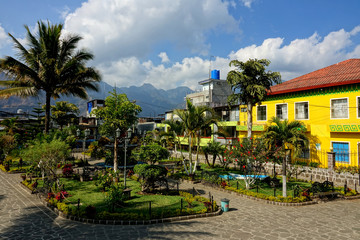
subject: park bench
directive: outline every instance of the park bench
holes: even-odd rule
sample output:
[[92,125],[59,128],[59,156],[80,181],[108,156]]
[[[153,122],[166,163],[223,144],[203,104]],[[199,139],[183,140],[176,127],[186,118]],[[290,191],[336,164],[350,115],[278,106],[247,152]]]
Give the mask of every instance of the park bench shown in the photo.
[[327,180],[321,183],[319,182],[314,182],[311,187],[310,190],[313,194],[314,197],[317,198],[323,199],[325,198],[329,199],[333,199],[337,197],[338,196],[338,192],[334,191],[334,183]]
[[280,181],[276,176],[272,177],[268,176],[269,177],[264,178],[262,181],[269,185],[271,187],[276,187],[280,186]]

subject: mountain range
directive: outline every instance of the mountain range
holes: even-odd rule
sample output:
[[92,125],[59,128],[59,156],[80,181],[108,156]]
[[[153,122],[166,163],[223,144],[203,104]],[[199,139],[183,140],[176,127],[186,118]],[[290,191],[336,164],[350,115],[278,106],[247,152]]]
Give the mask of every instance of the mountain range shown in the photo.
[[[116,93],[125,93],[131,101],[135,100],[137,105],[142,106],[142,112],[138,115],[141,117],[156,117],[160,114],[163,114],[167,111],[178,108],[185,108],[185,103],[184,99],[186,95],[193,92],[189,87],[178,87],[174,89],[166,90],[156,88],[152,85],[147,83],[139,87],[134,86],[128,87],[116,87]],[[31,114],[32,110],[40,105],[45,104],[45,97],[43,93],[41,96],[35,97],[21,98],[13,96],[6,99],[0,99],[0,111],[15,112],[20,109]],[[67,101],[73,103],[79,107],[80,111],[80,115],[84,116],[86,112],[87,102],[94,99],[105,99],[115,88],[105,82],[101,82],[99,85],[99,92],[88,91],[89,100],[85,100],[71,96],[65,96],[58,99],[56,101]],[[52,105],[56,102],[52,99]],[[0,79],[2,77],[0,72]]]

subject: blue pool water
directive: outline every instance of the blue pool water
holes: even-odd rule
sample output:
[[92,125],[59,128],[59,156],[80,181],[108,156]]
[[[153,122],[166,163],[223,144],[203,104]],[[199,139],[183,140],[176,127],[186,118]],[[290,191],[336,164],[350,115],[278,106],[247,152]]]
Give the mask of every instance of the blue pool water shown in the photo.
[[[245,175],[236,174],[232,174],[230,175],[219,175],[220,178],[227,180],[230,179],[228,180],[239,179],[244,179],[245,177]],[[252,178],[257,178],[262,179],[268,177],[267,175],[247,175],[247,177]]]

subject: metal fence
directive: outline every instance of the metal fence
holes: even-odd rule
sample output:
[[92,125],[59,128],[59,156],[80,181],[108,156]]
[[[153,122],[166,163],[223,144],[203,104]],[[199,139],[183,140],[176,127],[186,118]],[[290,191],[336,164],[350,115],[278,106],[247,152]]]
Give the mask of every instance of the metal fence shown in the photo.
[[[330,152],[330,150],[326,151],[327,150],[315,151],[317,150],[313,151],[310,151],[306,158],[304,158],[298,157],[293,159],[292,162],[304,163],[304,165],[306,165],[316,167],[327,168],[328,166],[328,152]],[[340,151],[335,153],[335,162],[336,166],[346,165],[353,166],[358,166],[359,160],[359,153],[356,151]]]

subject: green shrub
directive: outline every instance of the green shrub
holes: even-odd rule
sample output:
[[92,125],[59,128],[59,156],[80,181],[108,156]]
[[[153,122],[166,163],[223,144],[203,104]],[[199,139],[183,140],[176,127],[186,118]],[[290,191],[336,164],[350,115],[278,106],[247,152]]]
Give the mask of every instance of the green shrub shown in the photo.
[[169,156],[169,151],[165,148],[161,146],[156,143],[152,143],[147,145],[142,145],[138,151],[134,153],[139,161],[143,161],[153,164],[162,159],[168,158]]
[[160,179],[165,179],[166,176],[168,171],[165,167],[157,165],[139,164],[134,167],[134,171],[139,177],[139,181],[142,186],[142,191],[146,191],[145,192],[149,191],[151,192],[155,187],[155,182],[159,180]]

